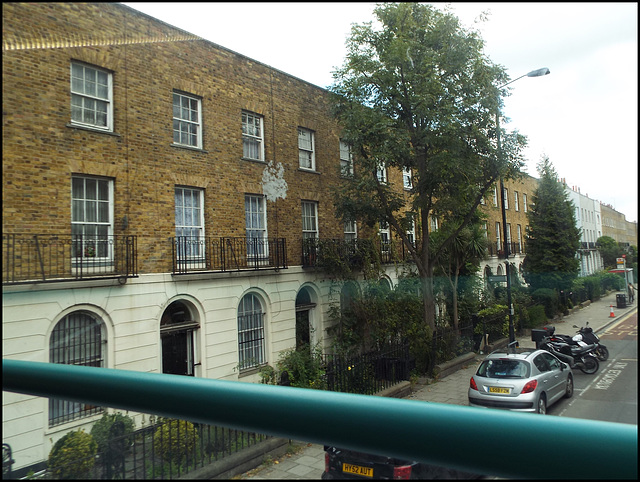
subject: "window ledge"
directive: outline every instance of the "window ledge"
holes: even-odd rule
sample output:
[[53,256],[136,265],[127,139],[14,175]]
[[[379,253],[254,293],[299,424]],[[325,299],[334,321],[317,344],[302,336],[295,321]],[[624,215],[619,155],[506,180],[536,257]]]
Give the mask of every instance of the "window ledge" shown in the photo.
[[257,163],[262,164],[266,164],[268,163],[264,160],[241,157],[241,160],[249,162]]
[[299,173],[300,172],[303,172],[312,174],[321,175],[321,173],[315,170],[308,169],[302,168],[298,168]]
[[117,137],[121,137],[121,134],[116,133],[112,131],[89,127],[91,126],[80,125],[71,123],[67,123],[65,127],[96,133],[104,134]]
[[202,148],[189,146],[180,144],[173,143],[169,145],[173,148],[175,148],[189,150],[204,153],[208,153],[208,151],[207,151]]

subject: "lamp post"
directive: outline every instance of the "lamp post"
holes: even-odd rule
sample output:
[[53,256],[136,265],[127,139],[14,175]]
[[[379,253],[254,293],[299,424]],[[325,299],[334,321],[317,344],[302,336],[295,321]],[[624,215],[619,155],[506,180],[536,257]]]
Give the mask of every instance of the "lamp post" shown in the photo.
[[[503,178],[501,177],[500,181],[501,201],[501,208],[504,238],[503,241],[506,273],[507,295],[507,300],[509,312],[509,347],[515,348],[515,333],[513,319],[514,312],[511,293],[510,270],[509,256],[510,254],[510,248],[507,236],[506,205],[505,207],[506,195],[504,188]],[[551,72],[548,68],[541,68],[523,75],[498,87],[500,89],[524,77],[537,77],[547,75]],[[496,111],[496,131],[497,151],[500,160],[502,157],[502,152],[500,138],[500,128],[499,123],[500,109],[499,102]]]

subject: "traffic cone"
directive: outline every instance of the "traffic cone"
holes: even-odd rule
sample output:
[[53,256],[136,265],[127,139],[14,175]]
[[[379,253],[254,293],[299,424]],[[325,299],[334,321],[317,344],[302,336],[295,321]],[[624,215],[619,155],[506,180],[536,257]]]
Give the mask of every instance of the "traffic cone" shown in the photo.
[[611,318],[615,317],[614,311],[613,309],[613,305],[610,305],[610,313],[609,317]]

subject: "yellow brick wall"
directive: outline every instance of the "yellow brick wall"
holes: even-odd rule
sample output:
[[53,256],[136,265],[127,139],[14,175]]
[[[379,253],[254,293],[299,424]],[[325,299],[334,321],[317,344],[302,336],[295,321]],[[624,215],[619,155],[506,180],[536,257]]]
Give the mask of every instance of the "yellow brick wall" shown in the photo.
[[[329,187],[339,181],[339,130],[329,114],[329,92],[157,21],[119,4],[3,4],[3,201],[3,231],[18,233],[70,233],[71,174],[85,174],[111,177],[115,182],[114,234],[137,234],[140,273],[170,271],[171,247],[168,239],[174,235],[174,187],[181,184],[205,189],[205,229],[208,236],[245,236],[244,193],[262,194],[261,179],[266,164],[242,160],[241,113],[243,109],[264,115],[265,160],[283,163],[288,189],[286,199],[267,203],[269,236],[287,238],[289,264],[300,264],[301,199],[319,202],[319,237],[343,237],[343,227],[335,218]],[[70,64],[74,59],[113,72],[114,130],[112,134],[70,127]],[[203,129],[203,150],[172,147],[172,93],[174,89],[202,97]],[[315,131],[317,174],[299,170],[297,130],[299,126]]]

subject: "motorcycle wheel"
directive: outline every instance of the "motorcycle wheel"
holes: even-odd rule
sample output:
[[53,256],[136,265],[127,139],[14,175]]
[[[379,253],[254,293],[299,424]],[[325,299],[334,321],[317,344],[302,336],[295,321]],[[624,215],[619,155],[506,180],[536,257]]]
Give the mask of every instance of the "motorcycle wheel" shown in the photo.
[[586,356],[583,361],[580,365],[580,370],[587,374],[593,374],[597,371],[599,367],[599,363],[597,358],[590,356]]
[[605,361],[609,358],[609,353],[607,348],[601,345],[599,345],[596,351],[597,358],[601,361]]

